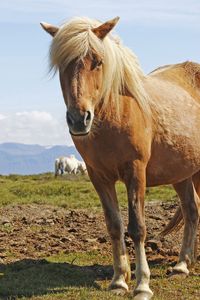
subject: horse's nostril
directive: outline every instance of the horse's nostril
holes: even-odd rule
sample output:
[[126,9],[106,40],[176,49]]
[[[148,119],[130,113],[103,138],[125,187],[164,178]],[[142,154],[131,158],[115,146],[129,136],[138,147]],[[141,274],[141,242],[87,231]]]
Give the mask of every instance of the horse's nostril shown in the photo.
[[73,126],[75,122],[74,123],[73,117],[69,114],[71,113],[67,112],[67,122],[69,126]]
[[92,113],[89,111],[84,111],[74,110],[70,111],[68,110],[66,114],[66,120],[69,128],[71,132],[84,132],[90,128],[92,117]]
[[90,111],[86,111],[85,113],[84,120],[84,125],[87,126],[87,125],[91,119],[91,112]]
[[91,118],[91,112],[89,111],[87,111],[87,116],[86,120],[90,120]]

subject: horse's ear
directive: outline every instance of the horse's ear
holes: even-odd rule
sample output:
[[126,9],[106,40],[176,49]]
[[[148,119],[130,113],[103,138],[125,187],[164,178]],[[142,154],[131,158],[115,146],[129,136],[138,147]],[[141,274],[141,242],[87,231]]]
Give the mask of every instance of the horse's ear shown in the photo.
[[107,34],[111,31],[119,20],[119,17],[117,17],[104,23],[98,27],[97,28],[93,28],[92,30],[93,32],[98,38],[103,39],[104,39]]
[[58,31],[59,29],[59,27],[57,27],[48,23],[42,22],[40,24],[44,30],[50,34],[50,35],[54,37]]

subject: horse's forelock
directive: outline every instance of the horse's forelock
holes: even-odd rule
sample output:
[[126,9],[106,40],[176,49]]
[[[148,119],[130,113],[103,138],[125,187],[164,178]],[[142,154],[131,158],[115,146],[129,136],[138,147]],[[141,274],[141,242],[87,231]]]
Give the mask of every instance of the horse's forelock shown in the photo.
[[120,111],[120,96],[125,90],[129,92],[129,94],[133,96],[143,111],[149,113],[148,99],[142,84],[142,79],[144,75],[139,65],[137,58],[132,51],[122,45],[119,39],[109,34],[102,40],[97,37],[93,32],[92,29],[101,24],[99,21],[95,21],[87,18],[76,18],[61,27],[53,40],[50,49],[50,63],[51,69],[57,70],[58,68],[66,69],[73,60],[82,59],[90,53],[96,53],[103,61],[103,81],[100,93],[100,98],[103,99],[103,107],[106,107],[112,98],[117,111]]

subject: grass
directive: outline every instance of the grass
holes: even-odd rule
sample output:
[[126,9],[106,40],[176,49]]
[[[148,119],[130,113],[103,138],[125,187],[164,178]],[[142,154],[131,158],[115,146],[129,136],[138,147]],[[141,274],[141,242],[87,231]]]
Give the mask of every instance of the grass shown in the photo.
[[[123,297],[116,296],[106,290],[112,276],[112,258],[109,256],[103,256],[97,251],[81,253],[61,254],[36,261],[32,260],[24,260],[0,267],[0,299],[24,299],[38,300],[75,299],[79,300],[110,299],[110,300],[131,299],[131,294]],[[151,269],[151,287],[155,293],[154,300],[168,300],[171,296],[181,300],[196,299],[200,299],[200,294],[199,285],[200,281],[199,276],[194,273],[183,281],[175,279],[173,281],[166,278],[166,267],[153,266]],[[134,281],[133,279],[131,289],[133,289]],[[197,273],[200,269],[196,269]]]
[[[39,260],[27,259],[13,262],[9,264],[0,264],[0,300],[12,300],[16,299],[27,300],[93,300],[101,299],[106,300],[118,300],[122,299],[127,300],[132,298],[131,294],[123,297],[116,296],[106,291],[106,289],[112,276],[112,258],[109,254],[103,255],[97,250],[93,251],[66,254],[62,253]],[[70,176],[60,177],[55,179],[52,173],[31,176],[19,176],[15,175],[7,176],[0,176],[0,206],[21,204],[19,205],[23,205],[35,203],[39,205],[44,204],[63,207],[73,209],[79,208],[90,209],[100,209],[101,205],[92,185],[87,177],[77,176],[79,177]],[[165,277],[167,266],[151,266],[151,287],[155,295],[153,299],[158,300],[167,300],[171,298],[175,298],[181,300],[191,299],[195,300],[200,299],[200,265],[198,263],[196,268],[189,277],[184,280],[170,280]],[[172,200],[177,196],[171,187],[159,187],[148,190],[146,197],[147,201],[162,200]],[[117,190],[122,208],[127,206],[126,193],[123,184],[117,183]],[[5,233],[11,230],[10,225],[2,225],[0,231]],[[132,284],[132,289],[135,282],[133,279]]]
[[[101,206],[99,199],[88,177],[78,176],[65,176],[56,178],[50,173],[38,175],[26,176],[11,175],[9,176],[0,176],[0,206],[4,206],[10,204],[30,204],[32,203],[53,205],[71,209],[82,208],[86,209],[91,208],[99,209]],[[174,191],[171,187],[161,187],[157,188],[152,188],[147,192],[146,199],[147,201],[158,200],[172,200],[176,195]],[[125,186],[121,183],[117,183],[117,192],[121,206],[123,207],[127,207],[127,200]]]

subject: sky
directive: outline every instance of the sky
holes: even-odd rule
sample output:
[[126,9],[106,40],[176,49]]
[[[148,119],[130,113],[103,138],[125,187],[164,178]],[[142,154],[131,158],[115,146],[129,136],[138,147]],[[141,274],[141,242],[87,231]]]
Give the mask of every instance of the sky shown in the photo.
[[75,16],[85,16],[105,21],[120,15],[120,20],[114,32],[119,35],[124,45],[128,46],[137,55],[143,70],[146,74],[158,66],[192,60],[200,63],[200,0],[125,0],[121,1],[113,0],[69,0],[0,0],[0,31],[1,35],[0,44],[0,143],[9,142],[14,142],[30,144],[53,145],[57,144],[72,145],[72,141],[69,134],[65,119],[66,111],[59,84],[58,76],[53,77],[48,74],[48,50],[52,38],[40,28],[39,22],[44,21],[55,25],[59,25]]

